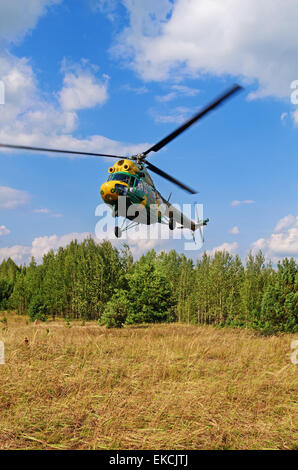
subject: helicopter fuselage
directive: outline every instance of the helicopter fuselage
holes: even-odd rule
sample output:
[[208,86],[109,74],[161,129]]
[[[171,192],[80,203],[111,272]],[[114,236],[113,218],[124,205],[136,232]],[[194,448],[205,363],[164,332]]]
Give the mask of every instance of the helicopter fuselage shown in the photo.
[[[158,207],[163,203],[163,199],[157,190],[155,189],[154,184],[147,170],[142,163],[138,163],[127,159],[123,159],[116,162],[113,166],[109,168],[109,176],[107,181],[102,184],[100,191],[101,196],[104,202],[112,207],[114,215],[126,217],[130,220],[134,219],[133,213],[130,213],[129,208],[133,205],[139,206],[143,215],[141,218],[141,223],[151,224],[150,217],[153,208],[153,213],[156,212],[156,217],[153,217],[154,222],[161,220],[161,215],[158,214]],[[126,206],[121,207],[118,203],[121,196],[125,198]]]
[[[195,231],[198,227],[197,223],[193,221],[183,214],[175,207],[170,204],[156,189],[148,171],[142,162],[135,162],[127,159],[123,159],[116,162],[113,166],[109,168],[109,176],[107,181],[101,185],[100,193],[103,201],[111,207],[115,217],[122,216],[132,221],[135,220],[142,224],[162,223],[163,218],[166,217],[169,221],[169,226],[172,230],[177,223],[190,230]],[[118,204],[121,197],[125,200],[125,204]],[[135,210],[131,212],[130,207],[133,206]]]

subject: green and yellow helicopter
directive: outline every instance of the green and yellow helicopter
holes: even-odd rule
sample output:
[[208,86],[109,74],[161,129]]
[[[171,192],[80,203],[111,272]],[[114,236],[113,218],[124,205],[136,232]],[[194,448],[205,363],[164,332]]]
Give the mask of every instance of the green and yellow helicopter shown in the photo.
[[111,207],[116,221],[119,216],[123,217],[129,221],[125,228],[120,228],[115,222],[115,234],[117,238],[121,237],[122,231],[127,230],[137,224],[166,223],[172,231],[178,223],[180,228],[189,228],[193,233],[208,223],[209,219],[195,221],[190,219],[162,196],[156,188],[148,171],[150,171],[168,180],[191,194],[196,194],[195,190],[177,180],[148,161],[147,156],[152,152],[157,152],[178,136],[188,128],[234,94],[240,91],[242,87],[236,84],[202,109],[197,114],[164,138],[144,152],[140,154],[127,157],[107,154],[47,148],[32,147],[8,144],[0,144],[1,148],[17,149],[44,152],[49,152],[114,158],[118,161],[109,168],[108,180],[102,184],[100,191],[103,201]]

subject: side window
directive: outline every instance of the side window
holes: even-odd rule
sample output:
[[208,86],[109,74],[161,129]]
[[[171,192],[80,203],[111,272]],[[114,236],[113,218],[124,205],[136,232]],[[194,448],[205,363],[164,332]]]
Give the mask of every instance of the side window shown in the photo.
[[130,186],[132,189],[135,185],[136,181],[135,177],[131,176],[130,179]]
[[154,194],[152,190],[151,189],[150,187],[149,192],[149,196],[150,204],[154,204],[155,202],[154,198]]
[[145,190],[144,189],[143,186],[143,182],[141,180],[137,180],[137,189],[141,191]]

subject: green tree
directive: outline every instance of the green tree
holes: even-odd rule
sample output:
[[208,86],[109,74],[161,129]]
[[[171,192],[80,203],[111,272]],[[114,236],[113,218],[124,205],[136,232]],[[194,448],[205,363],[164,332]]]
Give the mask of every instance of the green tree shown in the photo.
[[213,257],[204,253],[194,268],[192,261],[174,250],[158,254],[153,250],[149,251],[135,263],[128,245],[123,244],[119,251],[107,241],[98,244],[91,237],[80,243],[74,241],[64,248],[59,248],[57,252],[51,251],[44,256],[41,264],[37,264],[33,258],[28,267],[18,267],[10,258],[0,264],[0,308],[13,308],[20,314],[29,313],[31,318],[44,318],[49,315],[68,318],[97,319],[110,326],[146,322],[178,321],[253,328],[266,332],[297,331],[297,265],[293,259],[284,259],[274,270],[270,263],[266,264],[261,251],[254,257],[250,252],[244,267],[238,255],[234,256],[224,251],[215,253]]
[[262,305],[260,323],[259,325],[264,332],[273,333],[280,331],[291,332],[298,332],[298,274],[297,265],[293,258],[289,260],[287,258],[278,263],[278,268],[273,283],[268,285],[262,299]]
[[184,257],[182,261],[180,269],[180,273],[177,284],[177,318],[179,322],[183,321],[188,323],[192,322],[196,322],[195,308],[193,299],[194,287],[194,278],[193,265],[192,260],[188,259]]
[[24,267],[16,276],[16,280],[14,286],[13,291],[9,300],[9,308],[17,311],[20,315],[27,313],[27,299],[25,287],[25,278],[26,270]]
[[0,279],[0,308],[1,310],[5,310],[7,308],[9,299],[12,293],[13,287],[13,283],[7,279]]
[[194,280],[194,297],[195,311],[197,322],[203,324],[210,323],[210,312],[211,304],[210,279],[210,270],[211,258],[206,252],[202,254],[202,258],[198,260],[194,273],[195,277]]
[[100,322],[103,325],[105,325],[109,328],[120,328],[126,323],[127,319],[133,310],[133,306],[127,296],[127,291],[121,290],[116,290],[110,301],[106,305],[102,316]]
[[133,273],[127,275],[129,288],[128,293],[128,299],[130,300],[132,309],[127,318],[126,323],[130,324],[147,322],[149,323],[154,322],[173,321],[171,290],[168,280],[162,273],[160,273],[153,262],[149,262],[144,265],[140,260],[136,265]]
[[243,313],[242,318],[243,322],[247,327],[258,328],[259,322],[260,324],[262,302],[263,294],[267,287],[271,282],[271,278],[273,273],[271,265],[266,266],[264,256],[260,250],[255,257],[250,252],[246,261],[245,275],[242,290]]
[[6,259],[8,260],[3,260],[1,264],[0,265],[0,278],[4,278],[13,283],[15,282],[16,276],[20,269],[14,262],[11,258]]

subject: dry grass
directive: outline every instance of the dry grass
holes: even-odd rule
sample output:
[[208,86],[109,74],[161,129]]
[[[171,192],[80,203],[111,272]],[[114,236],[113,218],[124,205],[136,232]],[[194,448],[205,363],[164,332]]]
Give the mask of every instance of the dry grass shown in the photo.
[[276,337],[260,337],[253,332],[173,324],[118,330],[107,330],[91,322],[82,327],[78,321],[67,326],[64,321],[26,325],[26,319],[8,315],[8,329],[0,331],[0,337],[6,344],[6,365],[0,365],[0,449],[269,449],[297,449],[297,367],[289,360],[291,335]]

